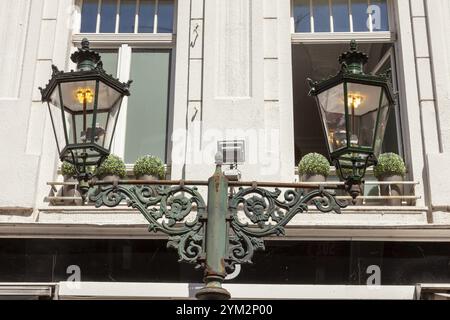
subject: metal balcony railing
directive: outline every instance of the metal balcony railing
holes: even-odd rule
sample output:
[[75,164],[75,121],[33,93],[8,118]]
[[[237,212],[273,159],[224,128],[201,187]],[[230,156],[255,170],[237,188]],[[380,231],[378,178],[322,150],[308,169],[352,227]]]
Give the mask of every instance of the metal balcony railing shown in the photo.
[[[417,201],[422,198],[415,194],[415,188],[420,183],[412,181],[394,181],[390,182],[374,181],[367,181],[362,185],[363,193],[357,199],[356,206],[415,206]],[[51,188],[50,193],[45,200],[52,206],[78,206],[82,205],[82,200],[81,193],[78,192],[78,182],[49,182],[47,183]],[[345,185],[343,182],[331,182],[309,183],[301,183],[302,187],[306,188],[309,186],[313,187],[322,186],[326,189],[332,187],[334,188]],[[353,200],[344,190],[336,190],[337,196],[336,198],[340,200]],[[291,187],[295,185],[294,183],[280,183],[271,183],[269,187],[278,188],[282,189]],[[76,191],[70,191],[70,194],[64,194],[63,188]],[[230,192],[233,192],[234,184],[230,182]],[[89,206],[88,202],[86,205]]]

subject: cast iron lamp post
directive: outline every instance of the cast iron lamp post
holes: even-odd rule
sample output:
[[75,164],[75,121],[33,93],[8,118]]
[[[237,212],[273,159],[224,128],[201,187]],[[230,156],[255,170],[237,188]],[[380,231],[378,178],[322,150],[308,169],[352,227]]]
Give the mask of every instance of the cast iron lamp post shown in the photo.
[[[89,50],[88,40],[84,40],[82,47],[71,59],[78,64],[77,72],[63,73],[54,68],[53,76],[46,88],[42,90],[42,99],[48,103],[61,159],[74,163],[78,172],[77,178],[85,185],[84,196],[98,206],[114,207],[126,200],[129,206],[138,210],[149,222],[149,231],[160,232],[168,235],[168,246],[178,251],[179,261],[195,264],[199,268],[203,268],[205,286],[195,295],[200,299],[230,299],[230,293],[221,286],[227,274],[234,271],[236,264],[251,263],[255,251],[265,249],[264,237],[285,235],[285,226],[298,214],[307,213],[309,204],[324,213],[339,213],[348,204],[338,200],[330,190],[341,188],[337,186],[324,187],[317,184],[243,182],[229,181],[222,172],[222,156],[216,156],[216,169],[209,181],[141,181],[129,180],[111,181],[94,181],[87,171],[87,165],[99,166],[109,153],[122,97],[129,94],[129,83],[125,84],[105,74],[98,54]],[[343,85],[342,93],[330,94],[339,83],[332,81],[322,84],[314,83],[321,109],[329,113],[323,113],[325,129],[330,138],[329,143],[335,143],[339,134],[343,134],[340,142],[344,147],[330,149],[339,151],[336,159],[344,161],[338,163],[342,169],[347,162],[352,165],[353,175],[348,177],[349,185],[359,185],[364,174],[365,167],[371,163],[375,145],[366,143],[364,139],[371,139],[355,129],[366,115],[374,112],[368,105],[372,106],[374,89],[365,88],[375,83],[380,90],[376,93],[391,102],[391,96],[383,80],[358,72],[357,57],[365,57],[353,50],[342,57],[352,74],[344,70],[338,77]],[[378,125],[380,118],[387,118],[378,112],[373,135],[382,139]],[[355,92],[354,111],[350,110],[348,94]],[[207,203],[198,189],[199,186],[207,187]],[[330,125],[335,116],[345,124]],[[239,192],[229,193],[229,187],[239,187]],[[385,105],[381,103],[374,109],[378,110]],[[97,125],[103,119],[103,124]]]
[[346,181],[347,189],[354,199],[360,194],[360,185],[365,174],[366,168],[376,164],[382,145],[390,110],[395,104],[395,100],[391,85],[390,70],[385,74],[375,75],[364,73],[364,66],[368,61],[368,57],[365,53],[358,51],[356,42],[352,40],[350,51],[344,53],[338,58],[342,68],[338,74],[328,79],[317,82],[308,79],[311,88],[310,95],[315,96],[323,124],[324,133],[327,138],[327,144],[330,156],[339,172],[341,177]]

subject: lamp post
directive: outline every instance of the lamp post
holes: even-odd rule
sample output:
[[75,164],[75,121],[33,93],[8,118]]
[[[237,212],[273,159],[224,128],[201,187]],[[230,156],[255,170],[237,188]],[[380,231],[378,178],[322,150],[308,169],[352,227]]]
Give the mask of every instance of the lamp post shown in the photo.
[[[227,274],[234,271],[236,264],[252,263],[254,252],[265,249],[264,238],[275,235],[280,236],[285,234],[285,226],[298,214],[307,213],[311,204],[324,213],[341,213],[348,203],[336,199],[333,189],[340,189],[340,185],[324,187],[318,184],[249,182],[229,181],[222,172],[222,154],[216,155],[216,169],[209,181],[145,181],[139,180],[93,181],[87,170],[88,165],[99,166],[109,153],[122,97],[129,94],[129,83],[125,84],[104,73],[98,53],[89,50],[89,41],[83,40],[82,48],[71,57],[78,66],[77,72],[62,73],[54,66],[52,78],[46,88],[42,90],[42,100],[48,103],[61,160],[69,161],[76,166],[79,180],[84,183],[84,196],[98,206],[114,207],[125,201],[131,207],[137,209],[148,221],[149,231],[160,232],[168,235],[168,246],[178,251],[179,261],[194,264],[199,268],[203,268],[205,286],[195,295],[200,299],[230,299],[230,293],[221,286]],[[371,109],[364,113],[368,101],[372,107],[373,90],[363,87],[353,90],[355,85],[371,86],[367,79],[377,80],[378,94],[390,102],[392,97],[382,81],[377,78],[360,73],[356,61],[362,54],[353,50],[341,56],[347,63],[355,61],[346,65],[353,73],[342,72],[339,76],[341,85],[335,82],[315,83],[311,92],[318,95],[326,132],[330,134],[329,143],[337,143],[338,136],[342,133],[341,143],[346,147],[337,149],[332,155],[337,157],[341,169],[349,162],[352,166],[354,174],[347,178],[351,185],[358,185],[364,174],[365,168],[372,160],[374,144],[357,147],[355,142],[349,142],[355,134],[361,142],[369,138],[356,130],[366,113],[375,112]],[[382,139],[378,128],[379,118],[385,118],[378,112],[373,135]],[[358,94],[352,101],[354,110],[349,109],[349,94],[354,92]],[[198,189],[199,186],[207,187],[207,203]],[[240,187],[237,193],[229,193],[229,187]],[[382,109],[384,105],[381,101],[376,110]],[[339,123],[331,127],[335,117]],[[104,125],[97,125],[102,117]],[[335,87],[343,88],[339,94]],[[353,120],[354,126],[348,122]]]
[[319,82],[308,79],[311,88],[310,95],[315,96],[319,110],[330,156],[336,167],[347,184],[347,190],[355,200],[360,193],[360,185],[365,174],[366,168],[376,164],[381,148],[391,107],[395,106],[395,101],[390,78],[390,69],[386,74],[376,75],[364,73],[364,66],[368,61],[368,57],[365,53],[358,51],[356,41],[351,41],[350,51],[343,53],[339,59],[341,69],[338,74],[328,79]]

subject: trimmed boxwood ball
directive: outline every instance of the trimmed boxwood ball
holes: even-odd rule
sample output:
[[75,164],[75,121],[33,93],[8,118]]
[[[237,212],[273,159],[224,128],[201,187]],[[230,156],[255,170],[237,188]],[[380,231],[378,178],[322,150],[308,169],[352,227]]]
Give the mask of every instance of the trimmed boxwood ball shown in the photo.
[[379,156],[378,160],[378,164],[374,168],[374,176],[378,179],[388,176],[396,175],[404,177],[406,173],[406,167],[402,158],[398,155],[394,153],[386,153]]
[[299,164],[299,175],[322,175],[326,177],[330,174],[330,164],[328,160],[323,155],[316,153],[311,153],[304,156],[301,160]]
[[115,155],[109,155],[107,158],[97,170],[97,174],[100,176],[115,175],[119,176],[120,178],[124,178],[126,175],[126,167],[124,161],[119,157]]
[[159,158],[151,155],[147,155],[137,159],[134,166],[134,173],[136,177],[144,176],[145,175],[149,175],[157,177],[161,179],[165,176],[165,167],[163,161]]
[[64,161],[61,166],[61,174],[65,177],[73,177],[77,175],[77,172],[75,166],[65,161]]

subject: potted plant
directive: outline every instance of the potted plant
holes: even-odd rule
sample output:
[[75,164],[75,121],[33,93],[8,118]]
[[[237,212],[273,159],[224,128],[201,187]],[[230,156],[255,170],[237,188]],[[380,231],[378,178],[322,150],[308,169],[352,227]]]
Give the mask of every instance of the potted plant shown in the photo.
[[[57,196],[64,197],[77,197],[81,198],[81,194],[74,183],[78,182],[75,177],[77,173],[75,166],[67,162],[63,162],[61,166],[61,173],[63,177],[65,183],[72,183],[69,185],[63,185],[59,191]],[[64,200],[62,204],[69,205],[82,205],[82,200]]]
[[[390,182],[403,181],[404,177],[406,173],[406,168],[403,159],[398,155],[394,153],[386,153],[379,156],[378,160],[378,164],[374,168],[374,174],[376,178],[380,181],[386,182]],[[390,186],[391,192],[389,192],[389,185],[383,185],[380,187],[381,195],[386,196],[390,195],[393,196],[401,196],[403,193],[402,186],[397,184],[391,184]],[[387,205],[396,206],[400,206],[402,202],[401,199],[391,199],[387,201]]]
[[330,164],[328,160],[323,155],[316,153],[311,153],[304,156],[301,160],[299,164],[299,172],[300,180],[304,182],[325,182],[330,172]]
[[137,179],[142,180],[156,180],[163,179],[165,175],[165,167],[163,161],[159,158],[151,155],[147,155],[137,159],[134,165],[134,173]]
[[120,157],[111,154],[107,158],[97,170],[97,174],[100,179],[106,181],[111,181],[118,180],[126,176],[126,167],[124,161]]

